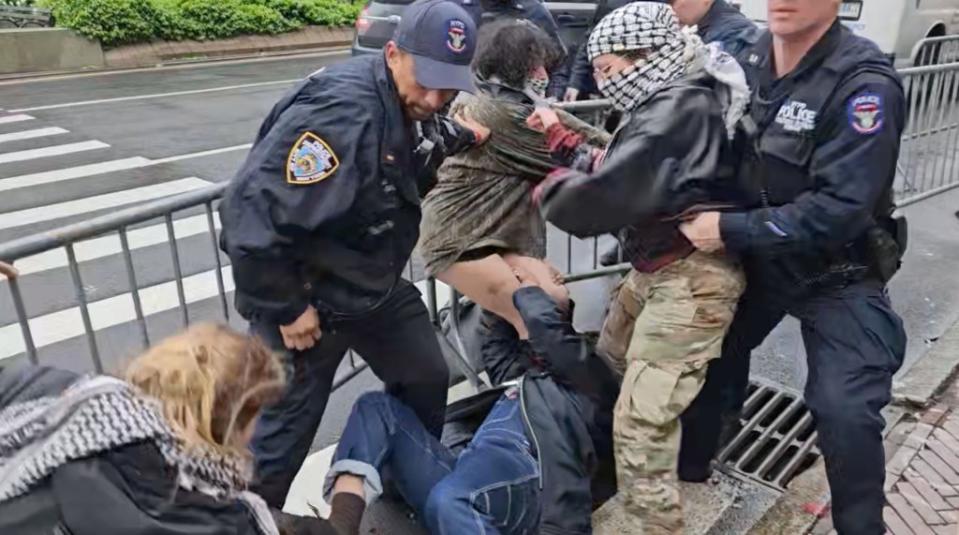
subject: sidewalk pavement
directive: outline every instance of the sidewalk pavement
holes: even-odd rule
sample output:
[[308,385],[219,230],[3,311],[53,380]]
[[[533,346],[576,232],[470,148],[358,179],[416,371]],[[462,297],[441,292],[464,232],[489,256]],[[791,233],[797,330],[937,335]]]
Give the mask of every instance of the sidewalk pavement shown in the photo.
[[[888,504],[884,511],[884,516],[889,533],[893,535],[959,535],[959,411],[946,400],[942,401],[920,414],[919,420],[901,448],[896,453],[887,465],[886,491]],[[953,392],[959,390],[959,380],[951,387]]]

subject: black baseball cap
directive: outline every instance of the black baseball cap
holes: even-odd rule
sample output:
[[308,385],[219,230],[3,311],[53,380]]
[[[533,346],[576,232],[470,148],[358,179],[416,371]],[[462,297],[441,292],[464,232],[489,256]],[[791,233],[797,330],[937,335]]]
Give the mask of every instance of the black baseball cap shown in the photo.
[[475,91],[470,66],[476,47],[477,33],[473,19],[460,5],[448,0],[418,0],[408,6],[394,34],[394,41],[397,47],[413,56],[416,81],[425,88],[444,90]]

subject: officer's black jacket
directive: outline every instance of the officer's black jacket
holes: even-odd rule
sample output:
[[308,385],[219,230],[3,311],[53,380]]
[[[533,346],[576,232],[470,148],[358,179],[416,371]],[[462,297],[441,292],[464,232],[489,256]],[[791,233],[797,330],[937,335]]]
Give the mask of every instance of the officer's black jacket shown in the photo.
[[750,211],[721,214],[721,236],[728,250],[745,255],[751,273],[750,284],[763,284],[777,288],[808,289],[841,265],[862,271],[864,233],[891,212],[891,192],[905,119],[905,102],[900,80],[890,63],[874,43],[853,34],[837,21],[792,74],[776,81],[772,73],[772,37],[766,32],[754,49],[743,56],[743,64],[754,93],[751,114],[759,133],[748,139],[739,139],[747,155],[738,174]]
[[[419,202],[442,155],[430,154],[433,159],[424,170],[424,155],[418,151],[417,126],[406,119],[390,72],[382,55],[353,58],[326,68],[308,77],[277,103],[261,127],[248,158],[228,188],[219,211],[223,227],[221,246],[230,255],[236,287],[236,307],[245,318],[284,325],[293,322],[311,303],[326,313],[355,314],[375,308],[395,286],[418,238],[420,215]],[[335,159],[318,162],[316,172],[303,180],[295,173],[299,149],[305,141],[318,148],[320,139]],[[434,135],[434,150],[437,146],[455,153],[473,141],[472,135],[462,135],[464,130],[427,124]]]

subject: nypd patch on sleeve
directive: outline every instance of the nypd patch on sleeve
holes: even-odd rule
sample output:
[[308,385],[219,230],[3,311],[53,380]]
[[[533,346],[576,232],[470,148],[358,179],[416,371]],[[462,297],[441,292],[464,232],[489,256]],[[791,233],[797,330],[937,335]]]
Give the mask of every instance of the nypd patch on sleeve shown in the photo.
[[307,185],[317,183],[331,176],[337,169],[339,165],[338,158],[328,144],[321,138],[311,132],[305,132],[296,142],[289,153],[286,166],[287,182],[296,185]]
[[860,134],[867,135],[875,133],[882,129],[884,121],[883,105],[882,98],[879,94],[873,93],[861,93],[850,100],[848,107],[848,116],[850,124],[854,130]]

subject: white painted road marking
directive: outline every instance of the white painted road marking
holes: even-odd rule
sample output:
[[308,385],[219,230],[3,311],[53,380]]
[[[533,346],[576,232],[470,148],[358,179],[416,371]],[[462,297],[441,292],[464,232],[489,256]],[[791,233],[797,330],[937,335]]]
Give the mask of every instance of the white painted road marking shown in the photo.
[[128,158],[54,170],[0,179],[0,191],[5,191],[80,178],[101,174],[143,167],[154,164],[151,160],[141,157]]
[[0,178],[0,192],[75,179],[114,172],[146,167],[235,151],[249,149],[253,144],[243,144],[234,146],[181,155],[172,156],[154,160],[142,157],[127,158],[74,167],[7,178]]
[[69,154],[99,149],[108,148],[108,144],[98,141],[86,141],[40,148],[0,154],[0,164],[29,160],[39,158],[49,157]]
[[82,101],[49,105],[30,107],[9,111],[16,112],[37,111],[84,106],[131,101],[210,93],[250,88],[271,86],[274,85],[288,85],[302,80],[299,78],[295,79],[289,79],[219,87],[203,89],[151,94],[139,95]]
[[18,114],[16,115],[12,115],[4,116],[0,117],[0,124],[5,124],[25,121],[34,119],[34,117],[28,115],[22,114]]
[[4,134],[0,134],[0,143],[12,141],[32,139],[35,138],[62,134],[70,132],[68,130],[57,127],[49,127]]
[[[39,348],[84,335],[84,328],[79,307],[68,309],[32,318],[29,322],[35,345]],[[136,317],[131,293],[126,293],[117,296],[90,303],[89,310],[94,331],[133,321]],[[172,281],[144,288],[139,291],[144,315],[146,316],[179,308],[176,283]],[[215,297],[218,293],[214,269],[183,278],[185,296],[188,304]],[[25,349],[18,322],[0,328],[0,360],[23,353]],[[222,270],[225,289],[228,293],[234,289],[230,268],[225,266]]]
[[151,200],[193,190],[210,185],[211,183],[195,177],[190,177],[182,179],[143,187],[124,190],[112,193],[99,195],[7,213],[0,214],[0,230],[14,228],[36,223],[78,215],[98,210],[117,207],[142,201]]

